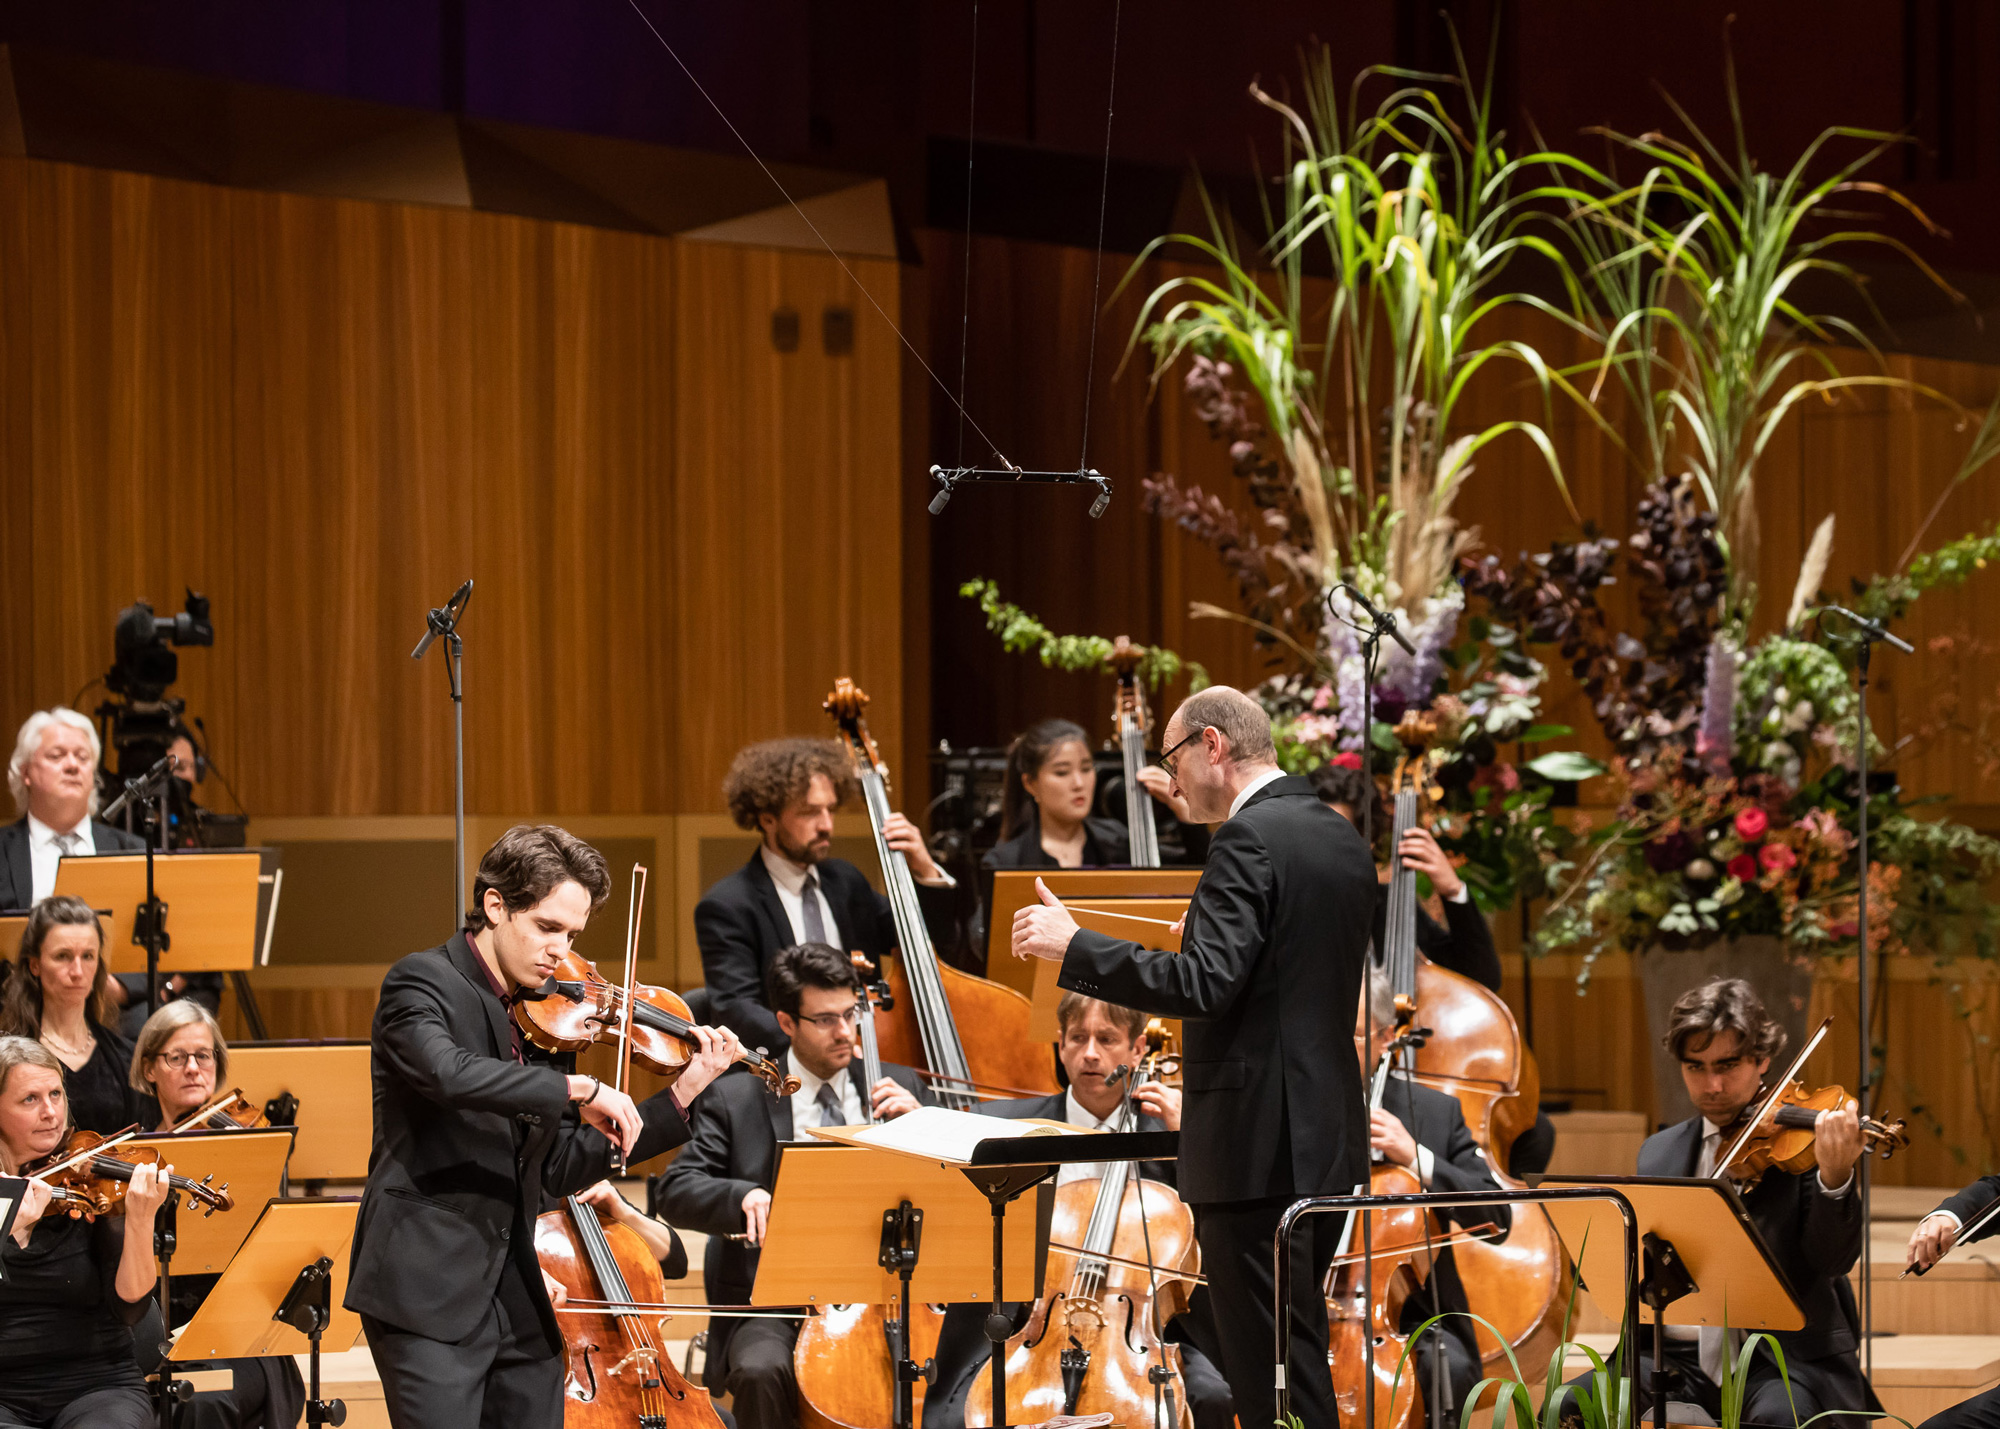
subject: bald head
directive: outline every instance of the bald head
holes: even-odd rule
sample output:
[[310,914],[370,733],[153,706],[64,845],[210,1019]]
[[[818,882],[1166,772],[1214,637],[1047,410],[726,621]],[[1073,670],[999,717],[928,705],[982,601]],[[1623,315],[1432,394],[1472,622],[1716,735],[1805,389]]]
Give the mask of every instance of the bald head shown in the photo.
[[1269,717],[1255,700],[1232,688],[1216,685],[1189,697],[1175,712],[1164,731],[1165,747],[1174,751],[1170,771],[1195,820],[1210,823],[1228,819],[1231,806],[1241,789],[1275,767],[1275,753]]

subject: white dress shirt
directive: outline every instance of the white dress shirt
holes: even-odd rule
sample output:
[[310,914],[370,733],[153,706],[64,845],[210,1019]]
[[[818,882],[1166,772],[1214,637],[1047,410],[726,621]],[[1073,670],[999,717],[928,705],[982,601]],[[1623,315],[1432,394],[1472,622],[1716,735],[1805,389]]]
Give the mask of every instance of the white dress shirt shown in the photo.
[[[1092,1115],[1077,1099],[1073,1087],[1065,1092],[1063,1120],[1070,1124],[1094,1130],[1114,1131],[1118,1108],[1114,1107],[1111,1118],[1101,1120]],[[1107,1163],[1097,1162],[1065,1163],[1060,1166],[1056,1184],[1060,1186],[1078,1180],[1101,1178],[1107,1173]]]
[[823,879],[814,871],[803,868],[773,851],[766,844],[760,854],[778,892],[780,902],[786,913],[795,943],[806,942],[807,931],[803,911],[804,888],[808,872],[815,873],[816,895],[824,925],[825,943],[844,952],[847,948],[825,892]]
[[[795,1140],[809,1140],[808,1129],[822,1124],[822,1109],[818,1103],[820,1088],[829,1084],[803,1065],[793,1050],[788,1049],[786,1056],[790,1072],[799,1078],[800,1087],[791,1097]],[[868,1122],[868,1114],[852,1078],[844,1068],[832,1082],[841,1098],[843,1125],[862,1125]]]
[[1273,768],[1253,780],[1240,791],[1231,804],[1228,817],[1234,818],[1246,803],[1261,789],[1272,782],[1285,776],[1283,769]]
[[[66,852],[57,844],[58,833],[31,813],[27,816],[31,865],[32,901],[38,902],[53,893],[59,862]],[[86,815],[77,827],[69,833],[74,846],[68,850],[68,856],[95,855],[94,835],[90,818]]]

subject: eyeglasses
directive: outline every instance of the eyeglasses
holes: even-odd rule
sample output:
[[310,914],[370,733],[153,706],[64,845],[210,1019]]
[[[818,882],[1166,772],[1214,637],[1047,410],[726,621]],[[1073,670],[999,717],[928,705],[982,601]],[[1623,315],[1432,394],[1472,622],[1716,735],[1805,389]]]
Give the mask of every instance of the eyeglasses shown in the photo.
[[1203,729],[1196,729],[1159,756],[1155,762],[1167,772],[1170,777],[1177,777],[1173,759],[1180,749],[1196,739],[1203,733]]
[[191,1060],[197,1067],[206,1068],[213,1065],[216,1059],[214,1052],[207,1050],[199,1050],[192,1052],[173,1052],[159,1054],[159,1060],[172,1070],[181,1072]]
[[810,1023],[823,1032],[830,1033],[842,1025],[857,1026],[862,1015],[859,1004],[840,1013],[827,1013],[810,1016],[801,1016],[798,1021]]

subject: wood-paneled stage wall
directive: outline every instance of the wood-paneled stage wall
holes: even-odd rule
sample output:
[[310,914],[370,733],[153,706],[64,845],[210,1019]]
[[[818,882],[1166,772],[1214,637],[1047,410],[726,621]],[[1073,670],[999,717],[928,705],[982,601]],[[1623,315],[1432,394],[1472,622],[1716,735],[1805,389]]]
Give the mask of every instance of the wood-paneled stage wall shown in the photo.
[[[1100,468],[1118,484],[1109,514],[1090,523],[1078,491],[965,489],[935,522],[921,515],[928,461],[990,456],[830,257],[621,233],[452,209],[241,191],[32,160],[0,159],[0,590],[12,619],[0,656],[4,718],[61,700],[94,706],[116,611],[139,595],[170,611],[190,585],[214,601],[215,649],[182,651],[180,686],[261,839],[287,847],[288,886],[273,965],[254,976],[278,1033],[361,1034],[383,964],[443,931],[450,884],[450,719],[441,668],[409,660],[425,612],[469,574],[479,582],[465,628],[470,844],[525,816],[557,817],[654,874],[648,975],[693,983],[692,899],[748,850],[721,812],[718,784],[732,751],[750,739],[826,728],[818,703],[834,674],[850,673],[875,695],[872,718],[913,807],[924,797],[929,743],[996,744],[1044,713],[1104,723],[1104,686],[1001,654],[955,586],[984,575],[1057,628],[1167,643],[1239,684],[1264,672],[1234,627],[1188,618],[1191,599],[1229,604],[1231,588],[1207,550],[1141,511],[1139,478],[1162,469],[1227,493],[1226,459],[1169,385],[1149,400],[1143,360],[1119,364],[1146,275],[1104,306],[1086,451],[1081,426],[1094,277],[1089,253],[1009,240],[975,240],[966,353],[972,417],[1017,463]],[[1893,564],[1967,440],[1936,412],[1879,394],[1812,408],[1775,442],[1762,474],[1764,614],[1784,601],[1810,530],[1829,509],[1841,512],[1830,585]],[[1943,1120],[1892,1177],[1957,1180],[1952,1147],[1990,1157],[1982,1109],[1994,1089],[1966,1050],[2000,1013],[1951,1018],[1950,998],[1992,1001],[1982,969],[1931,971],[1913,958],[1891,988],[1889,1081]],[[1650,1089],[1633,982],[1612,958],[1581,1000],[1558,960],[1535,966],[1534,1026],[1545,1079],[1584,1106],[1643,1107]],[[956,387],[966,252],[957,236],[922,233],[922,267],[849,258],[854,273]],[[1486,451],[1459,507],[1496,549],[1538,548],[1575,525],[1526,445]],[[1949,691],[1970,699],[2000,683],[1992,658],[1929,652],[1880,670],[1881,727],[1893,740]],[[1578,508],[1609,532],[1625,533],[1639,484],[1609,441],[1559,410],[1556,439]],[[1904,760],[1903,778],[1986,828],[2000,824],[2000,789],[1962,743]],[[1976,627],[1992,592],[1930,596],[1906,633],[1922,642]],[[2000,377],[1984,369],[1897,358],[1897,368],[1973,404],[1990,400]],[[2000,509],[1991,473],[1950,498],[1933,536],[1953,535]],[[852,355],[823,351],[818,317],[830,305],[854,312]],[[1495,381],[1466,419],[1536,407],[1531,392]],[[801,315],[798,350],[774,350],[770,317],[781,306]],[[1588,730],[1587,711],[1557,682],[1551,713]],[[622,917],[605,917],[592,945],[615,944]],[[1104,298],[1130,260],[1106,255]],[[1820,1000],[1852,999],[1851,984],[1828,979]],[[1521,331],[1559,355],[1557,336],[1524,323]]]

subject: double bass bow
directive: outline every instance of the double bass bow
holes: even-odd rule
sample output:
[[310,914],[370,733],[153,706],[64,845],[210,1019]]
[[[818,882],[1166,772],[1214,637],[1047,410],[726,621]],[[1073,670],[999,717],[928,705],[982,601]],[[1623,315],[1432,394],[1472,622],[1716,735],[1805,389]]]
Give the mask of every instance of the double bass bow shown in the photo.
[[885,1014],[877,1028],[883,1056],[924,1070],[942,1106],[963,1111],[978,1103],[984,1090],[1006,1097],[1057,1091],[1050,1050],[1028,1038],[1029,999],[1011,987],[942,964],[932,945],[911,871],[903,854],[888,845],[885,829],[889,817],[888,772],[862,714],[870,697],[843,675],[822,706],[835,718],[862,790],[897,938],[898,960],[885,971],[893,994],[894,1012]]
[[1118,678],[1113,716],[1123,762],[1123,794],[1128,834],[1128,860],[1133,868],[1160,868],[1162,863],[1153,809],[1155,801],[1138,776],[1150,763],[1147,746],[1151,731],[1150,710],[1139,683],[1138,668],[1146,653],[1144,647],[1133,645],[1128,636],[1118,636],[1107,660]]

